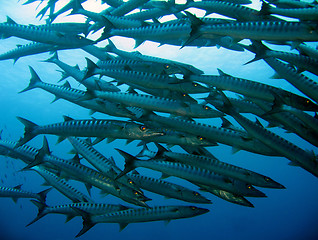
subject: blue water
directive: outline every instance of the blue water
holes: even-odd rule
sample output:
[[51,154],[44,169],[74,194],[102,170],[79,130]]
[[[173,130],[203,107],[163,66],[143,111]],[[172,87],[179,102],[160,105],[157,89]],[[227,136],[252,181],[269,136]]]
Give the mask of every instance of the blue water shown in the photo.
[[[196,239],[215,239],[219,240],[238,239],[250,240],[254,239],[265,240],[318,239],[317,221],[318,217],[318,182],[316,178],[301,168],[289,166],[286,158],[261,156],[244,151],[232,154],[229,146],[221,146],[207,148],[219,159],[266,175],[284,185],[287,189],[261,189],[268,198],[248,198],[256,208],[249,208],[229,203],[208,193],[201,193],[212,201],[213,205],[196,205],[207,208],[211,211],[204,215],[189,219],[175,220],[166,225],[162,222],[130,224],[121,233],[117,224],[98,224],[79,239],[128,239],[132,240],[181,239],[185,240]],[[2,139],[16,141],[23,135],[23,126],[15,117],[20,116],[40,124],[60,122],[64,114],[76,119],[90,118],[88,110],[63,100],[50,104],[55,96],[40,89],[36,89],[21,94],[17,93],[28,85],[30,76],[28,65],[32,66],[44,82],[55,83],[61,78],[57,65],[40,62],[50,57],[49,52],[19,59],[14,66],[11,60],[0,61],[0,77],[1,81],[0,96],[0,129],[3,129]],[[185,47],[179,51],[179,47],[165,46],[158,47],[157,43],[147,42],[138,48],[141,53],[179,61],[193,65],[209,74],[217,74],[217,67],[232,75],[270,84],[299,93],[284,80],[276,80],[270,79],[274,72],[262,60],[245,66],[241,65],[254,57],[248,52],[234,52],[226,49]],[[36,215],[37,209],[29,200],[20,199],[16,205],[11,199],[0,198],[0,239],[9,240],[71,240],[80,231],[82,219],[78,217],[65,224],[65,216],[49,214],[29,227],[25,227]],[[9,186],[23,184],[23,189],[35,192],[43,191],[43,180],[34,172],[18,172],[24,165],[21,161],[0,156],[0,185]],[[20,1],[2,0],[0,4],[0,21],[5,22],[7,14],[20,24],[36,24],[45,23],[35,18],[37,4],[22,6]],[[135,155],[141,150],[136,141],[126,146],[124,140],[117,140],[109,144],[102,142],[95,147],[108,157],[113,156],[120,167],[123,168],[123,159],[113,148],[117,147]],[[85,66],[85,56],[95,61],[95,58],[80,50],[67,50],[59,52],[60,59],[71,65],[79,64],[82,70]],[[71,145],[66,141],[55,146],[56,136],[48,136],[50,147],[54,154],[62,158],[70,158]],[[304,149],[313,150],[317,153],[317,149],[291,133],[286,133],[278,128],[273,130]],[[145,191],[147,196],[154,200],[149,205],[171,205],[175,204],[192,205],[176,200],[168,199]],[[53,189],[48,195],[47,201],[48,205],[71,203],[68,199]],[[17,44],[24,44],[28,41],[12,37],[8,39],[1,40],[0,53],[7,51]],[[131,39],[117,38],[112,38],[118,48],[131,51],[134,43]],[[111,196],[100,198],[98,189],[93,189],[91,196],[101,202],[128,204]],[[38,136],[27,144],[37,148],[41,147],[42,137]],[[171,177],[167,179],[193,189],[198,189],[185,181]],[[71,181],[79,189],[86,193],[85,185]],[[220,126],[221,122],[215,119],[206,121],[212,125]],[[71,86],[77,88],[78,84],[70,78]],[[98,118],[109,118],[97,113],[92,116]],[[107,42],[102,42],[97,46],[105,46]],[[157,177],[158,173],[146,171]],[[71,19],[64,16],[60,20]],[[181,150],[175,146],[175,151]],[[93,0],[87,1],[96,4]],[[283,47],[280,49],[289,50]]]

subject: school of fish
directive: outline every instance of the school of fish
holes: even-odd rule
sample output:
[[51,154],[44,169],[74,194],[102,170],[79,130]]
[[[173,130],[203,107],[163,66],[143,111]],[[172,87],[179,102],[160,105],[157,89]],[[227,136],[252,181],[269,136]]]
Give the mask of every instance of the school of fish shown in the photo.
[[[27,0],[20,4],[39,4],[38,12],[35,17],[47,20],[45,25],[23,25],[8,16],[6,22],[0,23],[0,35],[2,39],[13,37],[29,40],[30,43],[0,54],[1,61],[12,59],[15,63],[20,58],[46,52],[53,54],[45,62],[57,65],[62,71],[62,80],[70,76],[84,86],[86,90],[72,88],[67,80],[63,85],[46,83],[30,65],[30,84],[19,93],[40,88],[54,95],[56,100],[63,99],[90,110],[90,114],[97,112],[105,114],[105,118],[72,119],[65,111],[64,122],[49,122],[43,126],[21,116],[16,117],[24,126],[24,135],[17,141],[0,138],[0,154],[15,159],[21,159],[25,164],[24,170],[31,170],[42,176],[49,188],[37,193],[21,190],[21,185],[14,187],[0,186],[0,197],[11,197],[15,202],[19,198],[32,198],[31,202],[38,208],[38,215],[27,226],[52,213],[66,215],[68,221],[79,215],[83,220],[83,229],[76,235],[79,237],[98,223],[118,223],[121,230],[131,223],[188,218],[207,213],[210,209],[198,207],[192,204],[210,204],[211,200],[202,195],[199,191],[208,192],[231,203],[249,207],[254,207],[247,197],[267,197],[258,187],[280,189],[286,188],[268,176],[217,159],[206,147],[224,144],[232,147],[234,152],[242,150],[267,156],[278,156],[287,158],[291,165],[299,167],[318,178],[318,159],[315,152],[305,150],[268,129],[274,126],[295,133],[315,149],[318,145],[318,83],[315,78],[318,73],[318,50],[311,46],[318,41],[318,6],[315,1],[311,3],[294,0],[263,0],[261,10],[250,8],[251,0],[189,0],[181,4],[174,1],[138,0],[101,0],[100,4],[108,7],[100,12],[90,12],[81,5],[92,0],[71,0],[61,8],[56,8],[57,0]],[[111,40],[112,35],[135,39],[136,47],[146,41],[178,46],[183,49],[188,46],[205,48],[220,47],[233,51],[255,53],[255,58],[245,64],[263,59],[276,73],[275,77],[288,82],[299,90],[299,94],[255,81],[232,76],[218,69],[219,75],[207,75],[197,66],[171,60],[120,50]],[[124,169],[120,169],[113,157],[107,157],[93,146],[105,139],[109,143],[117,139],[126,139],[128,143],[138,139],[141,151],[135,156],[121,149],[115,148],[125,160]],[[72,144],[74,159],[63,159],[51,154],[49,141],[43,136],[43,148],[37,149],[27,144],[31,139],[47,134],[58,136],[58,142],[66,140]],[[87,57],[87,69],[81,70],[61,61],[58,56],[59,51],[80,48],[100,60],[96,63]],[[125,201],[128,205],[99,203],[70,184],[69,179],[84,183],[89,193],[92,187],[100,189],[102,194],[110,194]],[[190,203],[190,205],[153,206],[143,190]],[[54,188],[74,203],[49,206],[45,203],[47,195]],[[85,16],[86,23],[69,22],[53,23],[63,13]],[[196,186],[196,190],[164,180],[170,176],[184,179]],[[137,168],[146,168],[163,173],[161,179],[139,174]],[[200,123],[200,119],[222,118],[222,127]],[[246,117],[244,113],[249,113],[269,123],[267,127]],[[283,45],[299,52],[271,50],[270,45]],[[205,10],[205,16],[201,18],[195,16],[191,9]],[[233,125],[225,116],[231,116],[242,128]],[[184,151],[172,151],[171,146],[180,146]],[[170,15],[172,20],[160,21],[162,17]],[[155,152],[147,147],[151,144],[157,148]],[[96,46],[102,42],[107,43],[105,48]],[[195,98],[193,94],[201,94],[204,98]],[[210,17],[211,13],[217,13],[220,17]]]

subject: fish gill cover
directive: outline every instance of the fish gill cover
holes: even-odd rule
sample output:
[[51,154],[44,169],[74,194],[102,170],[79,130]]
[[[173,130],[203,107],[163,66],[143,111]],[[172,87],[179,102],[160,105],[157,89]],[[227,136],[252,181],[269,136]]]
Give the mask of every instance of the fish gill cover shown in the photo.
[[[45,0],[12,1],[0,1],[1,69],[1,176],[0,194],[2,219],[0,223],[2,239],[82,239],[182,239],[256,239],[317,239],[316,225],[318,192],[317,187],[318,165],[317,161],[318,125],[316,114],[318,109],[317,84],[318,55],[315,47],[318,40],[316,2],[294,1],[172,1],[141,1]],[[180,218],[166,226],[157,221],[169,222]],[[118,223],[120,232],[112,223]]]

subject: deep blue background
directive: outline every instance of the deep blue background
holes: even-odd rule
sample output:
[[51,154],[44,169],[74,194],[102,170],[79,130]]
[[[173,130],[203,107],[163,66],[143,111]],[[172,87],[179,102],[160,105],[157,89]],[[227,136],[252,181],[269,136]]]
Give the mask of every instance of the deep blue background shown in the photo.
[[[220,240],[233,239],[251,240],[256,239],[317,239],[318,193],[318,180],[309,173],[297,167],[288,166],[288,160],[284,158],[262,156],[242,151],[232,155],[230,147],[222,145],[208,149],[221,160],[232,163],[269,176],[287,188],[282,190],[260,189],[269,197],[265,198],[249,198],[256,208],[247,208],[229,203],[210,194],[202,193],[213,201],[213,205],[198,205],[209,208],[210,212],[195,218],[172,221],[167,226],[162,222],[131,224],[120,233],[117,224],[98,224],[79,239],[154,239],[185,239],[216,239]],[[58,68],[53,64],[40,62],[50,57],[48,53],[19,59],[14,66],[10,60],[0,62],[0,105],[0,129],[4,129],[2,138],[17,141],[23,133],[23,126],[15,117],[21,116],[38,124],[44,124],[62,121],[62,115],[68,115],[76,119],[90,118],[87,110],[62,100],[49,104],[55,97],[39,88],[22,94],[17,93],[28,85],[30,76],[28,65],[33,67],[44,82],[56,83],[60,78],[60,73],[56,72]],[[276,80],[270,79],[274,72],[264,62],[260,61],[244,66],[242,64],[254,57],[248,52],[235,52],[223,49],[211,48],[196,48],[186,47],[181,50],[177,47],[165,46],[158,48],[158,44],[147,42],[137,49],[144,54],[176,60],[190,64],[204,70],[206,74],[217,74],[217,67],[232,75],[275,85],[294,92],[298,92],[284,80]],[[7,240],[37,240],[41,239],[53,240],[72,239],[81,228],[81,218],[76,218],[68,223],[64,223],[66,217],[58,215],[48,215],[29,227],[24,227],[36,216],[37,208],[28,200],[20,199],[16,205],[11,199],[0,198],[0,238]],[[41,191],[45,188],[40,186],[43,181],[35,172],[15,172],[24,166],[22,162],[0,156],[0,175],[1,185],[14,186],[23,183],[23,188],[35,192]],[[35,19],[37,4],[23,6],[15,1],[3,0],[0,3],[0,21],[4,22],[7,14],[19,23],[27,24],[31,23],[35,24],[44,23]],[[124,140],[117,140],[109,144],[102,142],[95,146],[108,157],[113,156],[121,169],[123,165],[122,157],[115,151],[114,147],[120,148],[132,154],[138,153],[142,149],[136,146],[136,141],[126,146]],[[93,61],[97,59],[80,50],[67,50],[59,53],[60,59],[71,65],[79,64],[82,70],[85,66],[85,56],[89,56]],[[56,146],[56,136],[48,136],[49,142],[54,154],[64,158],[70,158],[71,145],[66,141]],[[282,129],[272,129],[302,148],[318,152],[315,148],[291,133],[286,134]],[[12,37],[0,41],[0,53],[10,50],[17,44],[24,44],[28,41]],[[71,203],[65,197],[53,189],[48,195],[48,205]],[[161,196],[146,192],[149,197],[153,198],[151,205],[189,204],[174,200],[168,200]],[[131,39],[111,38],[119,48],[131,51],[134,43]],[[98,189],[94,189],[92,193],[94,198],[103,202],[127,204],[110,196],[100,198]],[[27,144],[41,148],[42,137],[38,136]],[[185,185],[193,189],[198,189],[182,180],[170,177],[169,180]],[[220,120],[215,119],[205,121],[212,125],[220,126]],[[71,181],[85,193],[84,184]],[[140,171],[155,176],[159,176],[158,172]],[[79,87],[74,80],[68,79],[73,87]],[[72,21],[63,15],[58,21]],[[109,118],[101,114],[94,114],[95,118]],[[90,0],[89,3],[96,4],[95,0]],[[98,46],[106,46],[105,41]],[[289,50],[289,48],[283,47],[280,49]],[[176,151],[181,150],[175,146]]]

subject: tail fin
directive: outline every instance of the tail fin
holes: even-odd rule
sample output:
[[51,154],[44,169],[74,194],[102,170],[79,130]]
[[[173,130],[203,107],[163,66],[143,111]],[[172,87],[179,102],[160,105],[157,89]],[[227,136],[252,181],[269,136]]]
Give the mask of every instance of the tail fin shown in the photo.
[[58,56],[57,51],[55,51],[52,57],[48,58],[49,59],[42,61],[45,62],[55,63],[55,60],[59,60]]
[[82,210],[76,207],[73,207],[71,206],[72,209],[77,212],[77,214],[81,216],[83,220],[83,228],[81,230],[75,237],[79,237],[85,233],[96,224],[92,222],[90,214],[85,211]]
[[93,61],[86,57],[85,60],[86,58],[87,65],[85,74],[82,80],[83,81],[88,78],[94,75],[94,73],[95,69],[99,68]]
[[48,189],[42,191],[38,193],[39,199],[41,203],[45,203],[46,201],[47,194],[51,189],[52,191],[52,188],[48,188]]
[[109,39],[108,40],[108,45],[105,46],[104,49],[106,52],[112,52],[117,49],[113,42]]
[[16,145],[15,148],[21,146],[32,139],[37,135],[33,133],[34,129],[35,129],[39,126],[38,125],[26,119],[17,116],[17,118],[20,122],[24,124],[24,136],[21,138],[20,139]]
[[35,200],[31,200],[32,203],[35,204],[38,208],[38,213],[36,217],[29,223],[26,226],[26,227],[29,226],[43,217],[48,213],[44,213],[44,210],[48,207],[44,202],[40,202]]
[[31,78],[28,86],[24,89],[19,92],[20,93],[22,93],[38,87],[38,85],[36,84],[42,83],[42,82],[40,78],[33,68],[30,65],[29,67],[31,75]]
[[27,165],[24,169],[30,169],[32,167],[39,165],[43,163],[43,159],[45,155],[50,154],[50,152],[47,139],[45,136],[43,139],[43,145],[41,149],[40,149],[38,153],[35,157],[34,161],[33,161]]
[[123,176],[127,173],[136,168],[135,164],[134,163],[137,158],[119,149],[115,148],[115,150],[117,150],[125,159],[125,166],[124,170],[114,179],[116,180]]

